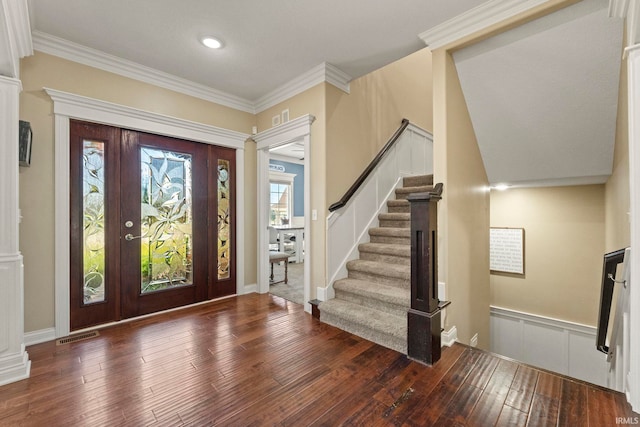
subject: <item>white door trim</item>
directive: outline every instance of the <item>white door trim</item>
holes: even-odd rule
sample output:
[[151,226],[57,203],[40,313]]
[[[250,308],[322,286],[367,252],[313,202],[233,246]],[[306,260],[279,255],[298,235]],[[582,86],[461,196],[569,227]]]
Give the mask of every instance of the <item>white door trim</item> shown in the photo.
[[[70,186],[69,167],[69,158],[70,118],[115,126],[236,149],[236,184],[238,195],[236,199],[236,215],[241,220],[236,221],[236,238],[240,249],[244,240],[244,209],[244,142],[248,139],[249,135],[212,126],[133,108],[51,89],[43,88],[54,102],[55,128],[55,277],[55,331],[56,337],[68,336],[70,332],[70,302],[69,298],[70,260],[69,190]],[[237,259],[236,294],[244,294],[244,251],[239,249],[236,254]]]
[[305,238],[304,271],[304,310],[311,313],[310,297],[311,259],[311,173],[310,148],[311,126],[316,117],[310,115],[306,115],[252,136],[257,145],[257,169],[258,214],[257,225],[258,229],[257,244],[257,284],[259,293],[267,293],[269,289],[268,270],[269,272],[268,251],[258,248],[268,248],[268,241],[269,183],[269,149],[294,142],[303,142],[305,151],[304,162],[304,234]]

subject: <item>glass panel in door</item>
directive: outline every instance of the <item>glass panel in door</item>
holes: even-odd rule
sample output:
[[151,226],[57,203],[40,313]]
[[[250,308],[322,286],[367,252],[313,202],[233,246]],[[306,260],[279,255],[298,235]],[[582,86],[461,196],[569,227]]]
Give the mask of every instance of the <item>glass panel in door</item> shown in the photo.
[[141,294],[193,284],[192,257],[193,250],[192,171],[192,155],[146,147],[141,147],[141,156]]

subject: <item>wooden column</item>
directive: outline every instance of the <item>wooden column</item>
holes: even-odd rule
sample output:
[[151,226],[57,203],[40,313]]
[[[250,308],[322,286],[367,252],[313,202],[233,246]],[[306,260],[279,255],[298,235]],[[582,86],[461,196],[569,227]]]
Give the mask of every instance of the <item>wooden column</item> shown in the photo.
[[30,372],[30,364],[24,343],[23,261],[19,248],[19,227],[18,146],[19,124],[18,115],[21,84],[18,79],[0,77],[0,198],[2,205],[0,212],[0,385],[20,380],[28,377]]
[[435,185],[433,192],[412,194],[408,198],[411,205],[411,307],[408,313],[408,354],[409,358],[431,365],[439,360],[441,353],[441,327],[440,302],[438,298],[437,217],[437,202],[441,199],[442,183]]

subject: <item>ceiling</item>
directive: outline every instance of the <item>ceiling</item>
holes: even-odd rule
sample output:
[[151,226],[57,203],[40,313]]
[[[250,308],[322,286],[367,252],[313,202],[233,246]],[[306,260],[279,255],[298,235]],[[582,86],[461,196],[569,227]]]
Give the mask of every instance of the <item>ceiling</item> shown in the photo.
[[[402,5],[388,0],[179,0],[120,0],[98,1],[76,0],[31,0],[32,27],[36,30],[121,58],[253,101],[257,100],[286,83],[324,62],[330,63],[354,79],[425,47],[418,34],[483,2],[483,0],[403,0]],[[216,51],[205,48],[198,40],[204,35],[213,35],[223,40],[225,47]]]
[[[231,1],[209,0],[112,0],[103,2],[80,0],[28,0],[35,48],[56,44],[72,58],[71,51],[78,51],[77,59],[104,54],[103,67],[119,62],[140,75],[158,73],[159,80],[172,78],[212,91],[250,111],[257,111],[282,88],[321,65],[326,64],[348,82],[425,47],[419,35],[484,4],[486,0],[405,0],[401,3],[384,0],[239,0]],[[506,182],[518,185],[554,185],[602,182],[611,173],[622,40],[622,20],[607,17],[608,0],[586,0],[554,14],[456,52],[454,57],[490,183]],[[223,40],[223,50],[209,50],[200,44],[199,37],[210,34]]]
[[622,20],[608,17],[608,1],[587,0],[454,53],[454,59],[490,184],[508,183],[513,186],[566,185],[604,183],[612,171],[623,33]]

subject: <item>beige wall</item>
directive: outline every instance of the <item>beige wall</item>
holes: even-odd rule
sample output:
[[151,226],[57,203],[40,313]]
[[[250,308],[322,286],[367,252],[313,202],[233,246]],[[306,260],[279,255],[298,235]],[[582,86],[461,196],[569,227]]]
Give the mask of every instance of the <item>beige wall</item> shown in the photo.
[[[34,138],[31,167],[20,169],[20,207],[23,218],[20,229],[20,249],[24,257],[25,273],[25,332],[54,327],[54,130],[53,104],[42,88],[46,87],[189,120],[217,126],[250,134],[251,128],[255,123],[256,116],[160,88],[42,53],[37,53],[21,61],[21,75],[23,90],[20,99],[20,119],[31,122]],[[251,202],[255,197],[255,190],[250,195],[251,187],[250,183],[245,198],[247,205],[246,224],[255,224]],[[246,264],[245,274],[248,282],[255,279],[255,262]],[[255,247],[255,226],[246,229],[246,241],[253,243],[249,247]],[[249,152],[248,179],[255,168],[250,159],[256,157]]]
[[618,102],[618,110],[612,175],[608,180],[605,187],[605,251],[610,252],[630,245],[630,224],[629,220],[630,202],[629,173],[628,121],[628,93],[627,62],[625,58],[621,65],[621,71]]
[[433,53],[434,121],[434,181],[444,183],[443,199],[439,202],[439,280],[446,283],[446,298],[453,303],[446,309],[445,330],[456,325],[459,341],[468,344],[474,335],[478,333],[478,347],[489,349],[489,304],[490,298],[488,242],[489,224],[489,204],[488,181],[453,60],[446,50],[438,50]]
[[432,78],[431,52],[426,48],[351,82],[349,95],[331,85],[327,92],[327,158],[331,160],[331,172],[327,176],[327,199],[328,205],[338,201],[398,128],[403,118],[409,119],[412,123],[431,132],[433,128]]
[[525,228],[525,275],[491,274],[491,305],[594,326],[597,322],[605,227],[604,185],[587,185],[581,186],[519,189],[513,189],[505,191],[491,191],[491,226]]

